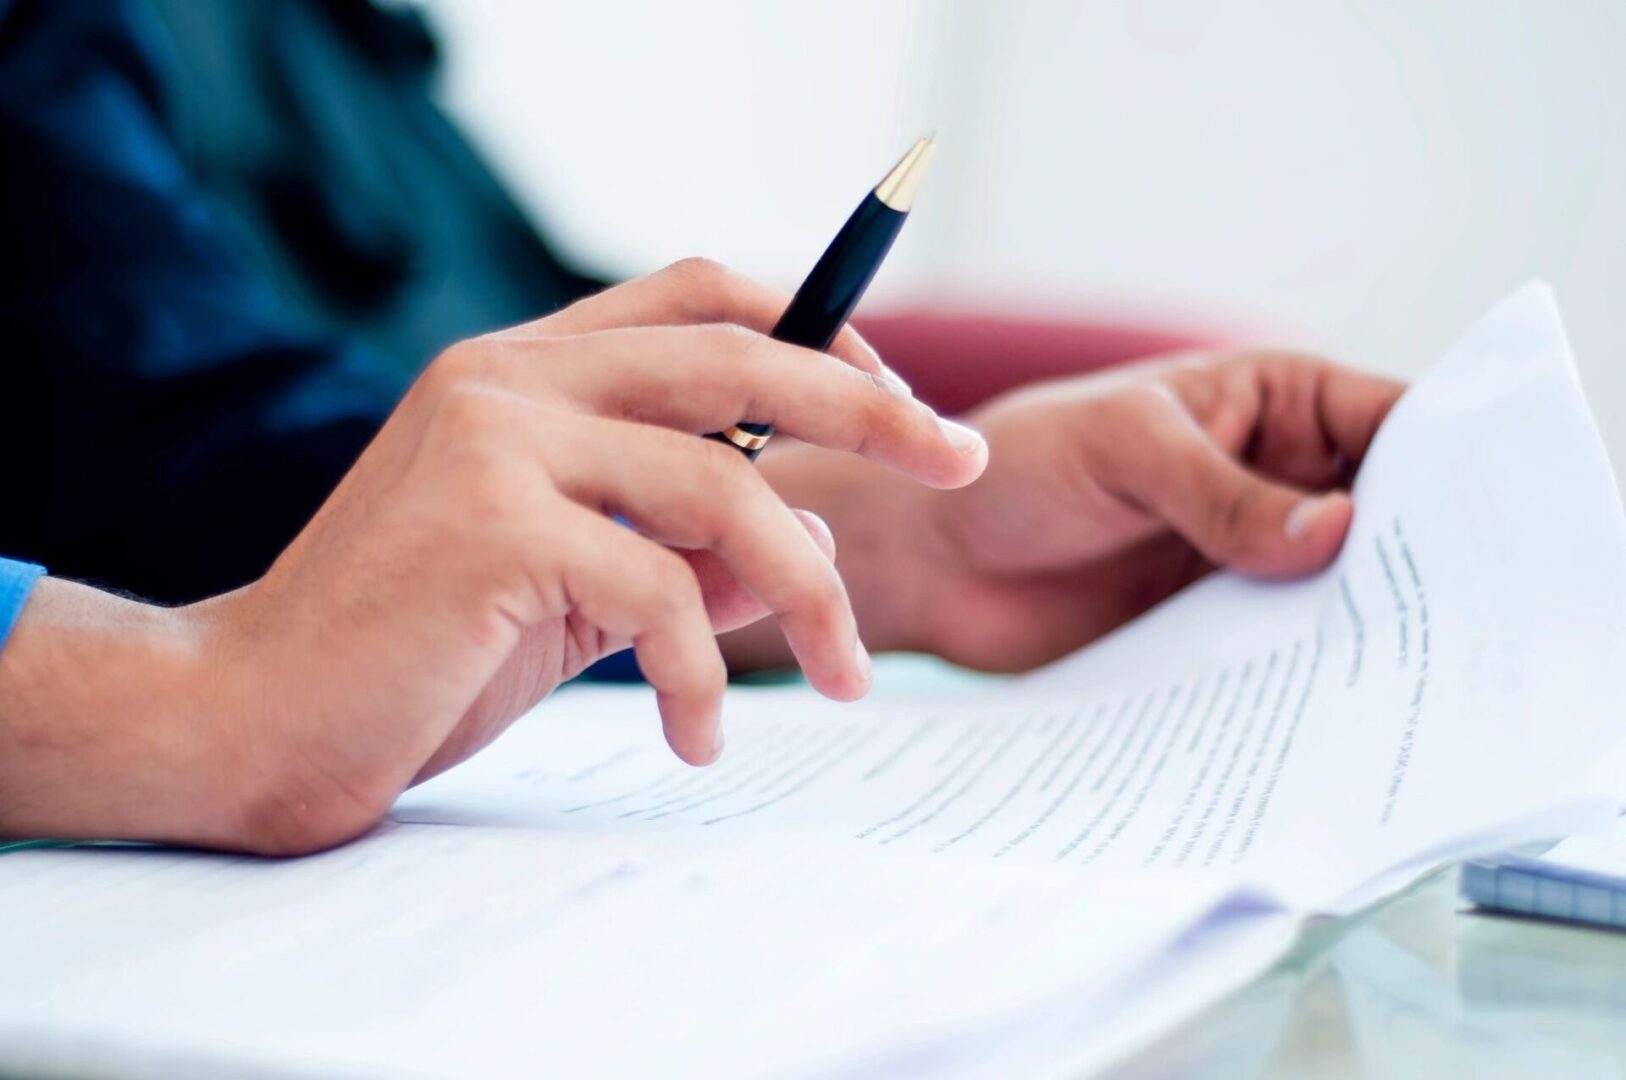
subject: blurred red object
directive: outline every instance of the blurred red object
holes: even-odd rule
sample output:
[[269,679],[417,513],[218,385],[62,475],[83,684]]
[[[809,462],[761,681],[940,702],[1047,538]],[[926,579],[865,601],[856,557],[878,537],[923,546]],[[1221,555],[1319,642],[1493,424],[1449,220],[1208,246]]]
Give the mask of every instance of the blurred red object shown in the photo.
[[1008,388],[1033,381],[1094,370],[1150,356],[1218,344],[1222,336],[1132,323],[1081,319],[1012,317],[986,313],[909,310],[860,318],[853,324],[901,376],[913,386],[918,396],[943,412],[961,412]]

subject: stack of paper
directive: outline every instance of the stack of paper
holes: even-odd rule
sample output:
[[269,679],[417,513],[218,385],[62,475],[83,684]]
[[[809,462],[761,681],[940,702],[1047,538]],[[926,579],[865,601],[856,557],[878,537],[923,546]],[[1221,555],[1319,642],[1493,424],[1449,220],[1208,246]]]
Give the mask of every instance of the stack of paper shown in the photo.
[[21,852],[0,860],[0,1069],[375,1075],[683,1075],[1072,1073],[1109,1062],[1278,959],[1306,914],[1348,911],[1441,862],[1608,819],[1625,797],[1626,530],[1603,449],[1584,407],[1550,293],[1532,285],[1498,307],[1402,400],[1376,441],[1356,487],[1357,518],[1343,553],[1324,574],[1284,585],[1217,576],[1053,669],[967,697],[842,708],[797,691],[740,692],[730,701],[730,750],[717,767],[692,771],[668,757],[647,696],[636,690],[574,690],[555,697],[483,755],[406,796],[376,835],[325,856],[279,863],[182,852],[102,849]]

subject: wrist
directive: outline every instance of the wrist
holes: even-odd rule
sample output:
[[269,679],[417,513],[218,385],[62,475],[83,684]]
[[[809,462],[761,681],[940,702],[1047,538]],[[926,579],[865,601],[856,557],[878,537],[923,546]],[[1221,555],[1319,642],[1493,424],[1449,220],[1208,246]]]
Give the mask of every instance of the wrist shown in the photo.
[[23,837],[156,840],[212,843],[228,815],[228,778],[220,768],[208,701],[207,641],[186,609],[166,609],[130,601],[59,579],[45,579],[35,589],[0,657],[0,834]]

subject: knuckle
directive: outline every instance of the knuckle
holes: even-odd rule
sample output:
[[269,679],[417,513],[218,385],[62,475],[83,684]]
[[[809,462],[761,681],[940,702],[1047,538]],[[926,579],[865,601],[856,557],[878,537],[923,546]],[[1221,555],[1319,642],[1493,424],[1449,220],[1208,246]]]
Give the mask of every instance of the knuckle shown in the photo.
[[704,662],[693,666],[697,694],[708,697],[720,697],[726,690],[728,678],[727,667],[720,654],[713,650],[711,656]]
[[460,483],[462,512],[465,522],[477,528],[488,528],[511,514],[515,501],[515,485],[513,471],[507,461],[493,453],[471,455],[471,460]]
[[1252,354],[1232,369],[1240,379],[1252,381],[1256,385],[1271,387],[1274,392],[1271,396],[1276,397],[1300,391],[1307,377],[1314,379],[1315,365],[1302,355],[1283,351],[1261,351]]
[[488,428],[487,406],[483,394],[464,385],[439,396],[426,426],[429,444],[437,449],[443,448],[454,449],[468,446],[472,441],[481,437]]
[[738,464],[732,464],[720,475],[726,478],[707,489],[701,511],[706,523],[706,534],[701,538],[705,546],[717,549],[720,553],[731,554],[757,542],[754,538],[763,535],[775,515],[784,511],[777,497],[743,457],[736,453]]
[[849,408],[861,421],[860,443],[850,449],[861,450],[877,437],[892,438],[935,437],[935,425],[929,408],[913,399],[903,397],[893,392],[879,375],[847,367],[856,390],[856,401]]
[[426,369],[419,382],[432,394],[437,397],[485,377],[490,368],[486,347],[481,338],[455,343],[444,350]]
[[735,447],[713,440],[688,440],[699,457],[697,474],[707,495],[737,503],[757,494],[761,484],[761,476],[751,465],[748,459]]
[[715,260],[701,256],[690,256],[678,260],[665,267],[661,274],[695,283],[714,283],[727,276],[730,272],[726,266]]
[[712,699],[721,696],[727,689],[727,669],[720,657],[707,658],[697,655],[663,673],[662,690],[691,700]]
[[729,268],[714,260],[703,257],[688,257],[671,264],[661,272],[662,277],[673,283],[684,307],[693,317],[714,317],[727,309],[735,290],[735,275]]
[[1316,354],[1289,349],[1258,349],[1237,353],[1223,354],[1216,358],[1217,365],[1255,364],[1275,373],[1287,372],[1302,368],[1324,366],[1330,362],[1325,358]]
[[438,505],[456,507],[456,517],[462,525],[479,529],[489,528],[515,514],[515,508],[528,500],[541,477],[540,464],[526,458],[512,443],[516,420],[516,406],[501,394],[467,386],[443,398],[431,419],[422,457],[415,467],[420,474],[428,477]]
[[858,380],[861,390],[871,403],[871,407],[883,411],[887,411],[899,402],[898,396],[878,373],[851,368]]
[[913,413],[919,405],[918,400],[902,393],[879,372],[868,371],[846,364],[841,364],[847,376],[869,407],[877,410],[893,412],[903,416]]
[[1179,408],[1179,401],[1173,389],[1161,381],[1138,382],[1124,390],[1122,400],[1133,411],[1140,415],[1166,413],[1171,407]]
[[449,389],[438,398],[429,427],[441,442],[456,447],[479,443],[501,428],[505,420],[500,402],[496,394],[473,383],[462,383]]
[[705,440],[707,464],[697,472],[701,481],[696,490],[697,496],[704,500],[702,504],[718,523],[713,530],[713,539],[738,532],[739,528],[760,520],[779,500],[765,479],[746,457],[736,449],[721,443]]
[[757,389],[764,383],[759,353],[767,339],[749,328],[726,322],[707,322],[677,332],[694,335],[696,346],[692,351],[697,376],[725,385],[739,387],[745,392],[754,406],[757,402]]
[[723,321],[708,323],[702,326],[699,331],[713,350],[726,362],[738,364],[748,362],[763,346],[768,339],[762,334],[738,323]]
[[699,603],[701,598],[699,584],[687,562],[677,555],[665,550],[657,550],[645,573],[645,602],[652,615],[664,621],[669,620]]
[[504,455],[494,447],[483,443],[456,450],[446,483],[427,505],[427,512],[455,536],[475,535],[484,537],[483,543],[495,547],[497,537],[506,535],[505,525],[512,516],[519,497],[514,468]]
[[846,590],[839,577],[825,565],[812,565],[798,580],[795,591],[798,605],[810,611],[823,612],[828,617],[838,614],[847,607],[848,601]]

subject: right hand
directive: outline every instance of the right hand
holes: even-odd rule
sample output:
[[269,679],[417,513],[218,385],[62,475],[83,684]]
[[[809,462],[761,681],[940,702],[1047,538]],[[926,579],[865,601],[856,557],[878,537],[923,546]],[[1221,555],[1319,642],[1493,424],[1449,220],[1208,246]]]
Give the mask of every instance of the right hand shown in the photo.
[[[982,472],[987,452],[980,436],[937,417],[892,380],[871,349],[848,329],[827,356],[764,336],[788,298],[707,262],[689,261],[590,298],[547,319],[455,345],[432,364],[313,520],[258,582],[180,612],[201,635],[211,668],[207,718],[227,759],[223,773],[259,796],[245,812],[240,833],[255,850],[295,852],[342,841],[372,825],[405,787],[464,759],[553,689],[604,655],[631,645],[656,696],[667,739],[678,756],[694,765],[713,761],[721,748],[719,713],[727,673],[713,635],[773,613],[813,687],[834,699],[856,699],[869,687],[870,667],[822,522],[790,510],[737,450],[695,436],[744,420],[768,422],[805,442],[863,454],[935,487],[963,486]],[[160,829],[161,838],[244,846],[182,822]]]

